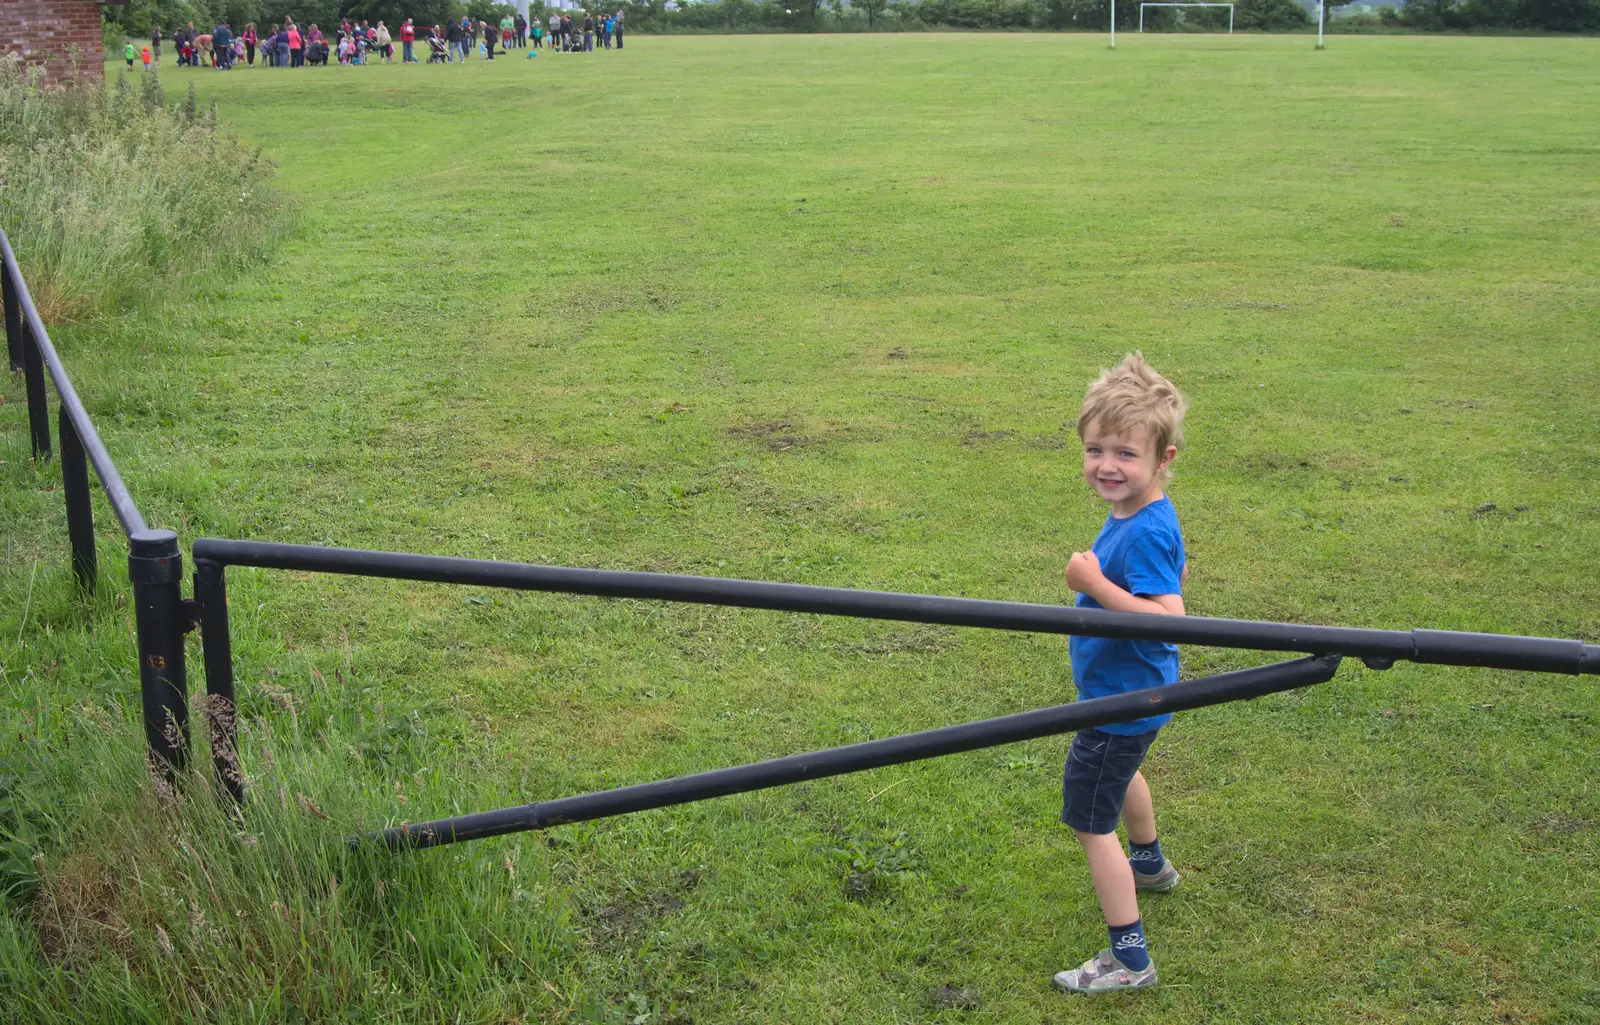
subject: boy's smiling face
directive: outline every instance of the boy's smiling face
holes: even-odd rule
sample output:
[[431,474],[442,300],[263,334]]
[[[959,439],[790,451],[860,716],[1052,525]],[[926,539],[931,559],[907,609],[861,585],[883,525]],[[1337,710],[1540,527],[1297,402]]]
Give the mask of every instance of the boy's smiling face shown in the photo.
[[1111,433],[1096,423],[1087,424],[1082,431],[1085,479],[1098,496],[1112,504],[1115,517],[1125,518],[1160,497],[1162,473],[1177,454],[1176,446],[1169,445],[1164,451],[1157,451],[1150,440],[1148,429],[1142,426],[1133,427],[1122,433]]

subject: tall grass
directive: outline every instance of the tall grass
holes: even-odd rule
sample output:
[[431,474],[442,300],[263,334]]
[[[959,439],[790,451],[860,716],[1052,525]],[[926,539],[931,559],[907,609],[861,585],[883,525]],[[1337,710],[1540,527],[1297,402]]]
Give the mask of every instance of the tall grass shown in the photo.
[[[398,857],[375,848],[350,848],[343,839],[462,795],[459,752],[448,752],[417,718],[386,714],[353,664],[284,663],[240,710],[241,756],[249,776],[249,798],[239,810],[209,786],[209,766],[198,765],[177,796],[148,772],[137,708],[111,680],[86,689],[58,662],[57,633],[28,646],[4,644],[8,679],[33,700],[0,705],[0,935],[0,997],[16,1021],[379,1021],[514,1020],[572,1011],[559,983],[574,940],[563,913],[551,900],[544,841],[528,837]],[[115,610],[102,607],[96,631],[124,645]],[[508,794],[483,791],[467,800],[485,807],[509,803]],[[64,596],[45,594],[46,611]]]
[[139,75],[137,87],[120,75],[110,88],[46,89],[13,54],[0,61],[0,220],[12,242],[42,316],[48,321],[70,320],[97,311],[114,310],[175,279],[244,266],[264,255],[288,223],[284,201],[273,189],[274,164],[221,129],[214,105],[200,110],[191,89],[185,102],[169,104],[154,74]]

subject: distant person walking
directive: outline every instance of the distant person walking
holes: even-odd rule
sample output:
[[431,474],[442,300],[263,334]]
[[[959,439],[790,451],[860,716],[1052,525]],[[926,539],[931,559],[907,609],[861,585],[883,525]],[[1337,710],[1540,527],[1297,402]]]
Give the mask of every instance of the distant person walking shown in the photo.
[[152,28],[150,45],[150,49],[153,55],[154,62],[159,65],[161,53],[162,33],[158,25]]
[[415,30],[412,18],[406,18],[400,30],[402,49],[402,64],[416,63],[413,53],[413,49],[415,37]]
[[594,18],[586,12],[583,23],[584,44],[583,47],[584,52],[593,52],[594,48],[594,41],[595,29]]
[[289,67],[291,50],[289,40],[288,27],[278,29],[276,52],[276,67]]
[[549,16],[548,20],[549,28],[549,45],[554,50],[559,50],[561,42],[561,19],[557,14],[552,12]]
[[392,63],[393,51],[392,37],[384,22],[380,20],[374,31],[374,42],[380,53],[384,63]]
[[461,23],[452,21],[446,30],[449,53],[448,61],[465,61],[464,47],[465,31]]
[[233,62],[233,38],[230,26],[226,23],[221,23],[215,27],[212,38],[213,42],[213,65],[222,70],[231,70]]
[[615,42],[615,48],[620,50],[623,46],[624,26],[624,11],[619,8],[614,17],[614,25],[613,30]]
[[290,67],[303,67],[304,61],[304,39],[297,27],[291,21],[287,23],[286,34],[290,55]]
[[240,37],[245,46],[247,65],[253,67],[258,41],[258,37],[255,25],[252,21],[246,25]]

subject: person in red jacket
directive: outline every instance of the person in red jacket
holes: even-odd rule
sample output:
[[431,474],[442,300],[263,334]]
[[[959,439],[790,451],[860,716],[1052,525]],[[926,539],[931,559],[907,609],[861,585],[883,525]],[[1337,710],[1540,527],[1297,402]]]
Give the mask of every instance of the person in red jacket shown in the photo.
[[413,45],[415,38],[415,31],[412,19],[407,18],[402,25],[400,32],[403,54],[403,63],[415,63],[413,52]]

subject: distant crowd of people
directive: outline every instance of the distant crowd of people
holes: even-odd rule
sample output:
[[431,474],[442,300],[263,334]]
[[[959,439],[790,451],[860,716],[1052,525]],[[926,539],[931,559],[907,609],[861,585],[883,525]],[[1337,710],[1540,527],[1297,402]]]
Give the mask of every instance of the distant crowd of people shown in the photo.
[[[495,59],[497,42],[502,55],[513,49],[551,49],[566,52],[593,52],[598,34],[602,48],[622,48],[624,36],[624,12],[620,9],[614,14],[596,16],[584,11],[581,23],[575,23],[572,12],[550,13],[547,32],[544,22],[536,17],[531,23],[520,14],[502,17],[498,26],[466,17],[445,26],[432,25],[426,38],[430,50],[428,61],[450,63],[464,61],[474,51],[486,59]],[[402,29],[402,40],[407,52],[406,62],[415,62],[406,40],[416,31],[412,19],[407,19]]]
[[[242,64],[254,67],[259,54],[262,67],[297,67],[328,64],[332,59],[341,64],[364,64],[375,58],[389,64],[395,57],[394,39],[384,22],[341,20],[330,41],[315,23],[303,30],[288,16],[262,36],[252,22],[237,33],[224,21],[208,32],[197,30],[193,22],[173,31],[170,38],[180,66],[210,66],[226,71]],[[486,59],[495,59],[497,45],[502,55],[512,49],[548,49],[561,52],[593,52],[597,47],[622,49],[624,42],[624,12],[620,9],[613,14],[595,15],[587,11],[550,13],[547,22],[537,17],[531,23],[520,14],[504,16],[497,25],[467,17],[442,27],[436,24],[426,28],[427,63],[464,62],[473,52]],[[158,26],[141,54],[130,41],[123,52],[130,69],[141,56],[145,67],[160,63],[164,38]],[[398,31],[402,64],[420,63],[415,47],[419,37],[413,19],[407,18]]]

